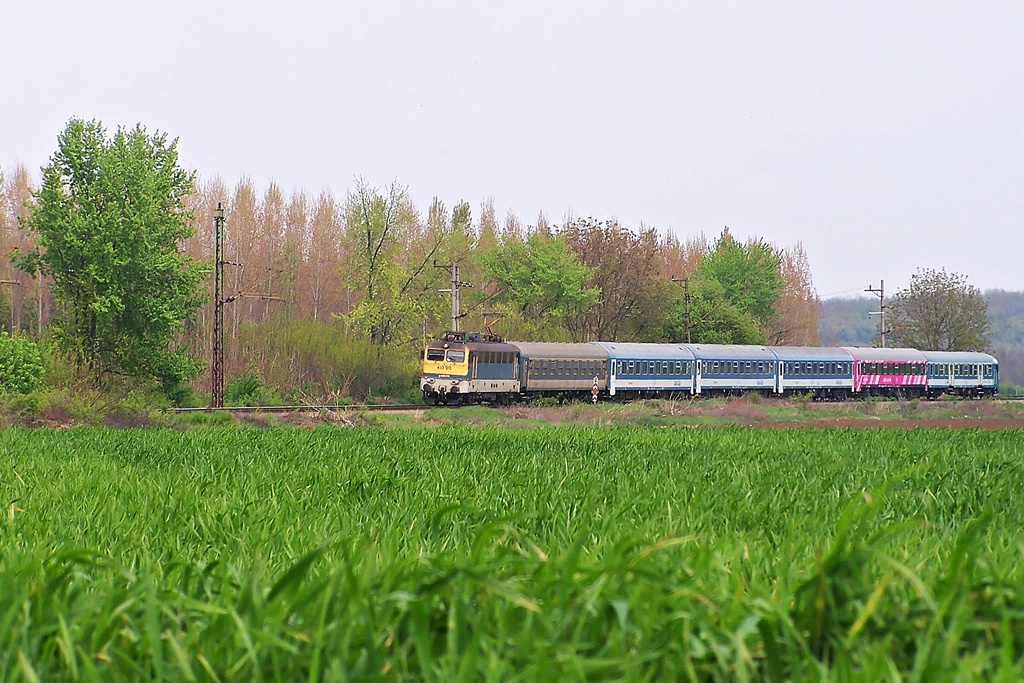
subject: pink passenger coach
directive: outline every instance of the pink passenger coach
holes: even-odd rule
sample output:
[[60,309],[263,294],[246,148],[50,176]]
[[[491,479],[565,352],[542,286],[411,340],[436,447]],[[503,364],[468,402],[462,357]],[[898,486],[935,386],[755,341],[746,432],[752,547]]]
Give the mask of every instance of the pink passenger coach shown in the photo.
[[912,348],[887,348],[843,347],[854,358],[853,388],[854,395],[865,396],[892,396],[910,398],[918,398],[925,394],[928,387],[927,360],[924,354]]

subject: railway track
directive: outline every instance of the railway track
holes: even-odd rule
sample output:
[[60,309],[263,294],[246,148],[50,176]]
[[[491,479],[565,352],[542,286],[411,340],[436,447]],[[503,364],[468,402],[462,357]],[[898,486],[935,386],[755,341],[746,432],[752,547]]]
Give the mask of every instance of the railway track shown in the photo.
[[[205,407],[195,408],[171,408],[170,412],[180,413],[199,412],[267,413],[318,412],[326,410],[344,412],[405,412],[423,410],[436,407],[424,404],[358,404],[336,405],[329,404],[325,405],[258,406],[229,406],[218,408]],[[990,401],[1013,403],[1024,401],[1024,397],[998,397]]]
[[432,406],[420,404],[350,404],[346,405],[302,405],[280,406],[238,406],[187,408],[172,408],[171,412],[179,413],[200,412],[264,413],[319,412],[324,410],[346,412],[404,412],[420,410],[424,410]]

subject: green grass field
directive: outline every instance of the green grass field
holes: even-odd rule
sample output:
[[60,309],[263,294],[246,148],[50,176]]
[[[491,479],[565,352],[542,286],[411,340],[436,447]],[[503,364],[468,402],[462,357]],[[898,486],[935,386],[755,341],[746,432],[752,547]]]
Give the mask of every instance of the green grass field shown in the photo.
[[1,430],[0,438],[0,680],[524,680],[1019,681],[1024,673],[1024,433],[939,430],[784,430],[561,427],[519,430],[490,427],[446,426],[408,429],[278,428]]

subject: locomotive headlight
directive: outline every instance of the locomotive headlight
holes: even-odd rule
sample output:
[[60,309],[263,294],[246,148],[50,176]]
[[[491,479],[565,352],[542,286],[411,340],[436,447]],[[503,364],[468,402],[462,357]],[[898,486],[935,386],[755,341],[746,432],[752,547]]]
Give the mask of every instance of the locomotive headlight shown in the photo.
[[433,385],[435,381],[434,378],[428,378],[427,381],[428,384]]

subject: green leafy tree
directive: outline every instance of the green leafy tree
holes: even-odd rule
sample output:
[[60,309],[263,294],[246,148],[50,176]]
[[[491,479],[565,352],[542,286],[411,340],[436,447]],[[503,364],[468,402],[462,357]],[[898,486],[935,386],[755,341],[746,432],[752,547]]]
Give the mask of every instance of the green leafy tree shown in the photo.
[[52,278],[54,295],[59,305],[52,327],[58,340],[98,381],[110,373],[157,378],[170,385],[195,375],[202,367],[201,360],[174,346],[176,334],[204,301],[201,283],[209,266],[191,261],[179,247],[192,233],[185,198],[193,191],[194,177],[178,166],[177,140],[168,141],[166,134],[148,135],[141,124],[130,130],[120,128],[110,140],[100,122],[72,119],[58,138],[58,149],[44,169],[42,186],[33,196],[35,206],[26,224],[36,235],[39,252],[22,254],[18,265],[31,273],[38,270]]
[[483,259],[484,272],[495,284],[498,292],[494,300],[504,305],[507,319],[504,329],[515,328],[517,333],[533,335],[529,338],[540,340],[555,340],[567,336],[562,323],[569,312],[593,306],[599,301],[600,289],[586,286],[593,272],[569,251],[565,238],[559,235],[551,236],[538,231],[531,234],[524,240],[509,237]]
[[889,312],[887,320],[891,337],[898,344],[923,350],[946,351],[982,351],[988,348],[991,340],[988,315],[988,302],[978,288],[968,284],[966,276],[941,270],[919,269],[911,278],[909,288],[898,292],[887,307]]
[[702,257],[697,269],[698,279],[716,281],[722,286],[725,298],[741,312],[751,317],[760,327],[765,328],[777,315],[774,307],[783,290],[785,283],[781,270],[783,257],[781,251],[762,241],[752,241],[745,245],[739,244],[725,228],[711,251]]
[[[437,290],[442,272],[433,267],[433,261],[444,254],[442,247],[451,241],[456,226],[447,221],[447,214],[439,204],[435,205],[427,229],[423,229],[404,188],[393,184],[384,191],[369,187],[361,178],[348,198],[345,207],[346,233],[344,243],[349,262],[343,267],[344,275],[360,289],[361,301],[346,318],[354,329],[378,347],[421,340],[421,325],[433,317],[439,301]],[[470,217],[459,218],[466,209],[457,206],[456,219],[468,224]]]
[[[764,332],[750,315],[743,312],[727,298],[725,287],[717,281],[696,275],[689,280],[691,295],[689,309],[690,333],[689,338],[694,343],[723,344],[764,344],[766,340]],[[687,342],[686,315],[686,305],[683,293],[677,292],[675,299],[665,318],[664,327],[664,337],[679,343]]]
[[[786,283],[782,270],[783,256],[781,251],[762,241],[751,241],[744,245],[739,244],[725,228],[711,251],[704,254],[689,279],[691,292],[690,313],[691,340],[696,343],[749,344],[766,344],[772,324],[778,319],[777,304]],[[684,304],[682,293],[677,292],[674,304],[664,324],[665,335],[675,341],[686,341]]]

